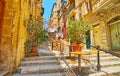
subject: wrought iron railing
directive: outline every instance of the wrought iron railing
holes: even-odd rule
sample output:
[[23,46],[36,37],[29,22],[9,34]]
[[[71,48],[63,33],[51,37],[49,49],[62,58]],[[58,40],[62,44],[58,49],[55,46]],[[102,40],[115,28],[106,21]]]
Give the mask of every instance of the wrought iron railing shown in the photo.
[[[71,67],[72,66],[68,66],[70,65],[66,62],[66,58],[65,58],[63,53],[61,49],[62,49],[61,44],[60,42],[60,48],[59,46],[60,50],[59,48],[60,54],[59,54],[61,58],[61,60],[63,60],[66,65],[66,69],[65,67],[66,71],[66,75],[68,76],[71,76],[71,75],[69,75],[71,72],[72,75],[72,76],[76,76],[78,76],[76,74]],[[101,71],[100,58],[100,51],[104,51],[105,53],[105,50],[101,49],[100,46],[89,45],[91,46],[89,47],[95,48],[97,51],[98,49],[97,54],[97,61],[96,59],[97,65],[96,69],[98,72]],[[82,43],[85,44],[87,43]],[[107,53],[109,53],[108,51]]]
[[[59,54],[61,59],[65,64],[66,65],[64,69],[65,69],[65,75],[68,76],[77,76],[75,72],[73,70],[69,65],[66,60],[66,59],[62,50],[63,50],[63,47],[64,45],[60,42],[57,41],[56,44],[58,45],[55,47],[59,48],[57,49],[60,53]],[[62,46],[62,45],[63,45],[63,46]]]
[[66,61],[66,58],[65,58],[63,53],[61,52],[60,51],[61,60],[63,60],[65,64],[66,64],[65,69],[66,76],[78,76],[76,74]]
[[[97,57],[97,71],[101,71],[100,58],[100,51],[104,51],[105,50],[101,49],[99,45],[98,46],[90,45],[90,47],[92,47],[98,50]],[[82,43],[85,44],[87,43]]]

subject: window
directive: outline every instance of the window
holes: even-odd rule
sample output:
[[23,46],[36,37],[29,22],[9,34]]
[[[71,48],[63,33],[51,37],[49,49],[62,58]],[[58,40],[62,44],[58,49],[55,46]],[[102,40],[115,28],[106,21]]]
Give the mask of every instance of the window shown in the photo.
[[83,3],[82,7],[82,11],[83,15],[87,14],[91,9],[90,4],[90,2],[86,2],[84,3]]

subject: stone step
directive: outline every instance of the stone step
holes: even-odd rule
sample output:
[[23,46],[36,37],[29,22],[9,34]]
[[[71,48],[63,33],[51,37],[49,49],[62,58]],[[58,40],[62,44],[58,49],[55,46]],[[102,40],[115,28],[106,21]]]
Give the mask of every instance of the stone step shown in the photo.
[[[107,62],[102,62],[100,63],[101,67],[101,68],[105,68],[113,66],[117,66],[115,67],[120,66],[120,61],[109,61]],[[93,65],[97,67],[97,63],[93,64],[95,63],[93,63],[86,65],[83,61],[81,64],[82,67],[86,67],[90,65]],[[74,64],[77,65],[79,64]]]
[[52,53],[44,53],[46,54],[42,53],[29,53],[31,54],[27,54],[26,57],[30,57],[39,56],[54,56],[56,54]]
[[[100,62],[101,68],[109,67],[113,66],[117,66],[115,67],[120,66],[120,60],[118,61],[110,61],[104,62]],[[81,66],[84,67],[89,67],[87,66],[92,65],[97,66],[97,62],[93,62],[89,63],[86,64],[85,62],[81,61]],[[70,67],[77,66],[78,66],[78,61],[71,63],[69,63]],[[66,65],[67,64],[63,64],[65,63],[61,60],[60,59],[60,63],[64,68]]]
[[[113,61],[119,61],[120,59],[120,58],[113,56],[109,56],[111,57],[100,57],[100,62]],[[92,57],[94,58],[90,58],[91,61],[97,61],[97,57]]]
[[51,52],[53,51],[42,49],[38,49],[38,53],[39,53],[46,56],[49,55],[55,55],[55,53]]
[[64,69],[61,65],[57,65],[53,64],[55,65],[50,64],[52,65],[48,64],[50,65],[46,65],[34,66],[23,66],[19,67],[19,72],[22,74],[35,74],[44,73],[48,73],[59,72],[63,72],[64,70]]
[[[120,58],[115,56],[108,56],[110,57],[102,56],[104,57],[100,57],[100,62],[105,62],[108,61],[106,62],[111,61],[120,61]],[[86,56],[84,55],[83,57],[88,59],[92,62],[97,62],[97,57],[92,57]],[[76,61],[78,60],[76,56],[76,58],[72,59]]]
[[34,57],[27,57],[22,60],[25,61],[30,61],[43,60],[53,60],[58,58],[54,56],[36,56]]
[[[83,57],[92,58],[96,60],[97,56],[97,54],[92,54],[90,55],[82,55]],[[113,57],[113,55],[109,54],[100,54],[100,58],[111,57]],[[68,56],[64,55],[66,59],[77,59],[78,56],[76,55],[73,56],[73,55],[70,57],[67,55]],[[57,58],[58,58],[58,57],[57,56]]]
[[[100,54],[100,57],[110,57],[114,55],[108,54]],[[87,56],[93,57],[97,57],[97,54],[92,54],[90,55]],[[85,56],[87,55],[82,55]]]
[[0,71],[0,76],[6,76],[9,72],[10,71]]
[[57,61],[59,60],[38,60],[34,61],[23,61],[21,62],[21,66],[26,66],[37,65],[41,65],[54,64],[59,64],[61,63]]
[[[106,62],[101,62],[100,65],[101,63],[101,68],[106,68],[104,67],[108,68],[107,67],[115,66],[117,66],[115,67],[120,66],[120,61],[110,61]],[[97,64],[97,63],[96,62],[96,64]]]
[[29,74],[25,75],[19,74],[15,74],[12,76],[63,76],[64,73],[57,72],[55,73],[50,73],[38,74]]
[[120,66],[114,67],[116,66],[110,66],[112,67],[103,68],[102,67],[100,72],[92,73],[94,74],[89,74],[89,76],[120,76]]

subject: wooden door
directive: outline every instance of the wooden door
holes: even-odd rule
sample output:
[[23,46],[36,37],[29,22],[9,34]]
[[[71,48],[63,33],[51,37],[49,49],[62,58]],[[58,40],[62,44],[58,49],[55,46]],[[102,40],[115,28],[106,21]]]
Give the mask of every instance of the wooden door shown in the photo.
[[5,5],[4,7],[5,3],[4,0],[0,0],[0,26],[1,26],[4,13],[4,9]]
[[116,50],[120,51],[120,22],[119,22],[115,25],[117,26],[116,29],[117,27],[116,36],[117,40],[116,38],[117,41],[116,43],[117,45]]
[[2,28],[3,19],[4,11],[5,4],[4,0],[0,0],[0,43],[1,41]]
[[111,24],[110,27],[110,32],[111,40],[112,50],[116,51],[119,50],[120,50],[120,21],[119,23]]
[[100,26],[98,25],[99,26],[95,26],[93,29],[93,36],[94,40],[92,41],[94,41],[94,45],[97,45],[95,46],[99,45],[100,47],[101,43],[101,35]]
[[87,36],[86,41],[86,48],[89,49],[90,49],[91,40],[90,42],[91,38],[90,40],[90,31],[89,31],[87,32],[86,33]]
[[118,24],[118,36],[119,42],[118,40],[119,43],[118,49],[119,48],[118,50],[120,51],[120,21]]

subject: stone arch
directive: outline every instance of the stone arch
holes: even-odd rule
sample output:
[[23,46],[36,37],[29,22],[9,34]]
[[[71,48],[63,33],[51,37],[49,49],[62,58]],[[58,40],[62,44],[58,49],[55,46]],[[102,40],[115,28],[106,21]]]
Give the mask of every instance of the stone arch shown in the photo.
[[110,37],[109,41],[110,39],[109,43],[110,41],[110,46],[112,50],[120,50],[120,42],[119,44],[120,40],[120,35],[119,37],[120,31],[120,15],[116,15],[112,17],[107,21],[107,23],[109,31],[109,39]]
[[120,20],[120,14],[118,14],[113,16],[107,20],[107,24],[109,24],[118,20]]

